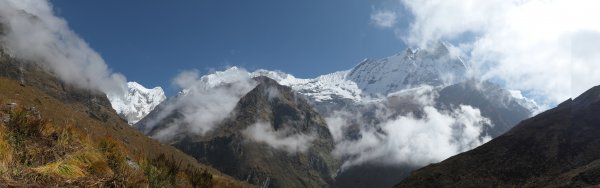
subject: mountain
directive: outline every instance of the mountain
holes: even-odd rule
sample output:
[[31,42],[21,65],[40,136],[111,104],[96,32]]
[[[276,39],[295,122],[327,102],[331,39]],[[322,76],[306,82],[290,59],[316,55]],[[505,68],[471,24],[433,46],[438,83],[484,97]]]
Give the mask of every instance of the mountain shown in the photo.
[[275,80],[279,83],[293,88],[296,91],[304,95],[317,102],[325,102],[337,100],[337,99],[351,101],[360,101],[362,97],[361,96],[362,91],[358,87],[353,81],[347,79],[348,71],[340,71],[324,75],[311,79],[302,79],[296,78],[292,75],[276,71],[269,71],[261,69],[251,73],[252,77],[261,76],[265,76]]
[[333,177],[338,167],[337,162],[330,154],[334,146],[333,140],[322,117],[302,96],[296,94],[291,88],[280,85],[275,81],[266,77],[260,76],[253,79],[259,84],[242,97],[228,117],[213,130],[203,135],[188,133],[169,143],[193,156],[201,162],[209,164],[227,174],[263,187],[325,187],[333,181]]
[[[307,98],[306,102],[315,108],[320,116],[327,117],[334,115],[339,111],[349,112],[361,117],[364,121],[346,127],[341,136],[345,139],[353,140],[362,138],[361,129],[375,129],[384,137],[390,135],[383,130],[380,123],[396,119],[401,116],[423,118],[425,105],[445,113],[452,113],[457,107],[467,105],[477,110],[493,125],[483,127],[481,136],[495,137],[505,132],[520,121],[531,116],[537,106],[515,90],[507,90],[496,84],[488,81],[481,81],[468,76],[469,68],[460,58],[452,55],[450,44],[440,43],[433,49],[409,50],[384,59],[365,61],[350,70],[336,72],[309,79],[297,78],[292,75],[279,71],[259,70],[247,72],[240,68],[234,67],[203,76],[198,80],[203,84],[182,90],[177,96],[170,97],[136,125],[143,132],[168,144],[173,145],[191,154],[202,162],[212,164],[218,169],[235,177],[245,179],[251,174],[250,183],[263,186],[268,176],[269,184],[275,187],[298,185],[297,181],[288,181],[290,177],[274,177],[270,175],[275,170],[246,165],[248,151],[265,151],[255,148],[239,147],[245,143],[243,131],[250,127],[256,127],[250,130],[272,132],[268,127],[275,129],[281,123],[261,124],[254,125],[264,116],[254,112],[267,105],[251,105],[245,109],[238,106],[251,94],[252,88],[261,88],[251,84],[251,89],[239,90],[231,78],[246,77],[263,80],[267,77],[279,84],[291,88],[290,92],[299,94],[297,98]],[[350,166],[342,170],[328,172],[336,177],[332,180],[323,176],[318,176],[318,183],[310,185],[320,185],[324,182],[333,187],[391,187],[419,166],[407,164],[383,164],[379,161],[365,161],[364,163]],[[223,130],[234,120],[243,125]],[[351,156],[334,159],[341,163],[353,160]],[[284,109],[271,109],[274,118]],[[236,118],[242,113],[248,117],[242,120]],[[281,157],[270,161],[291,161]],[[275,89],[262,92],[285,93]],[[210,131],[197,131],[202,128],[211,127]],[[432,88],[424,93],[418,88]],[[228,132],[226,138],[214,136],[224,134]],[[432,97],[422,102],[422,96]],[[219,116],[216,122],[209,117]],[[319,137],[315,140],[328,139],[330,137]],[[262,161],[261,156],[251,156]],[[164,135],[169,135],[167,140],[163,140]],[[254,83],[262,86],[266,83]],[[221,101],[225,97],[229,101]],[[203,101],[199,105],[193,103]],[[213,93],[220,93],[216,97]]]
[[108,96],[109,99],[114,110],[131,125],[135,124],[153,110],[157,106],[166,99],[165,93],[161,87],[157,87],[150,89],[148,89],[141,85],[136,82],[127,82],[127,92],[122,96]]
[[600,140],[597,136],[600,132],[600,85],[590,89],[576,98],[565,101],[554,108],[523,121],[504,134],[477,148],[450,158],[439,163],[430,165],[415,171],[406,179],[399,183],[396,187],[477,187],[482,186],[505,187],[581,187],[592,186],[600,184]]
[[469,69],[465,63],[457,56],[453,56],[449,49],[450,45],[439,41],[436,45],[428,49],[419,50],[407,49],[404,53],[400,53],[389,57],[378,60],[365,60],[355,67],[348,73],[347,78],[355,82],[362,91],[368,94],[379,94],[384,95],[404,89],[425,84],[432,86],[448,85],[460,82],[465,79]]
[[461,58],[451,53],[450,49],[453,48],[450,44],[444,42],[440,42],[429,49],[408,49],[401,53],[396,54],[392,56],[376,60],[370,59],[366,59],[352,69],[323,75],[312,79],[305,79],[297,78],[292,75],[277,71],[258,70],[250,74],[253,76],[267,76],[279,82],[280,84],[292,87],[294,90],[307,96],[312,100],[318,103],[332,103],[348,101],[355,102],[361,101],[365,95],[377,95],[384,96],[390,93],[422,85],[439,86],[455,84],[467,79],[470,68],[465,64]]
[[170,146],[163,145],[130,127],[112,108],[107,96],[100,91],[85,89],[68,84],[59,79],[40,62],[27,61],[9,54],[4,50],[4,46],[0,42],[0,106],[0,185],[11,187],[87,187],[94,186],[107,187],[111,186],[120,187],[130,186],[135,187],[195,186],[200,187],[249,187],[250,185],[237,181],[215,169],[199,163],[193,158]]

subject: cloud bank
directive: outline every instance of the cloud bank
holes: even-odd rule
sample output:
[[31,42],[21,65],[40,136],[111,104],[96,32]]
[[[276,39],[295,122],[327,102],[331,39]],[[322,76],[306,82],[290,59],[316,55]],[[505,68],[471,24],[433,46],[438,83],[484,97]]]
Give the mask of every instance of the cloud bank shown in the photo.
[[288,130],[281,130],[275,131],[270,124],[263,122],[258,122],[241,131],[249,139],[260,143],[264,143],[271,147],[275,149],[286,151],[290,154],[294,154],[299,152],[302,153],[306,152],[310,147],[312,142],[316,139],[316,135],[300,134],[290,134]]
[[600,84],[599,67],[597,53],[590,49],[600,48],[600,23],[596,18],[600,17],[600,3],[595,1],[577,0],[489,0],[485,1],[471,0],[398,0],[406,8],[398,11],[408,10],[412,15],[413,19],[407,31],[400,33],[399,37],[409,45],[423,47],[440,40],[455,41],[467,55],[471,64],[476,68],[478,75],[484,79],[493,79],[505,84],[508,88],[521,90],[536,98],[537,102],[547,105],[552,105],[580,94],[591,87]]
[[66,21],[62,18],[56,16],[49,2],[44,0],[5,0],[0,2],[0,20],[4,30],[4,34],[0,39],[5,51],[15,57],[34,62],[39,64],[53,72],[61,79],[67,83],[72,84],[78,87],[91,90],[99,91],[109,94],[121,95],[125,91],[126,78],[122,75],[117,73],[113,73],[108,67],[100,55],[96,52],[82,39],[74,32],[69,27]]
[[[484,133],[484,128],[492,125],[490,120],[482,116],[478,109],[465,105],[461,105],[449,111],[441,111],[433,107],[435,91],[428,87],[423,87],[395,94],[396,100],[403,100],[406,106],[417,106],[413,111],[406,113],[400,113],[391,106],[386,106],[387,101],[374,104],[369,110],[375,117],[368,117],[360,112],[339,111],[326,118],[327,124],[336,144],[333,155],[343,160],[342,170],[355,165],[366,163],[384,165],[406,165],[414,167],[423,166],[430,163],[438,162],[456,154],[472,149],[492,139]],[[353,137],[347,135],[358,135]],[[414,104],[409,105],[405,102]]]

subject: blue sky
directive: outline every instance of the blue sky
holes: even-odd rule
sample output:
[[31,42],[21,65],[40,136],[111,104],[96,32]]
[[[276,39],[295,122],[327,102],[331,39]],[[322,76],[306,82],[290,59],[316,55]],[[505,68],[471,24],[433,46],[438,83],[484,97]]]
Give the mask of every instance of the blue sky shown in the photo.
[[[213,1],[179,1],[175,3],[164,1],[144,1],[140,0],[118,1],[85,1],[51,0],[57,15],[66,19],[70,27],[99,52],[113,70],[125,74],[129,80],[137,81],[148,87],[162,86],[170,96],[177,90],[169,83],[175,75],[183,70],[197,69],[204,73],[229,66],[239,66],[252,70],[259,68],[282,71],[304,78],[313,77],[323,74],[351,68],[365,58],[379,58],[388,56],[401,51],[406,47],[394,34],[394,29],[379,29],[371,20],[371,15],[375,9],[379,9],[386,2],[380,1],[346,0],[305,0],[301,1],[281,0],[263,0],[259,1],[237,0]],[[407,16],[399,13],[396,26],[407,25]]]

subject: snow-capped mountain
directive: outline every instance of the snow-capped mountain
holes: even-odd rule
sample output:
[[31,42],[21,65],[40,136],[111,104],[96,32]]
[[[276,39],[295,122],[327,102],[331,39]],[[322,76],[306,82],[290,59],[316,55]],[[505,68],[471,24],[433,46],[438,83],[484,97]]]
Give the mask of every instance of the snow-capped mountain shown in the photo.
[[360,101],[362,92],[358,87],[356,83],[347,79],[348,71],[340,71],[324,75],[311,79],[305,79],[297,78],[292,75],[277,71],[258,70],[250,74],[253,77],[262,76],[266,76],[277,81],[282,85],[290,86],[296,91],[304,95],[317,102],[325,102],[337,99],[345,99],[353,101]]
[[122,96],[108,96],[113,108],[118,114],[127,120],[130,125],[133,125],[144,117],[163,101],[166,99],[165,93],[161,87],[157,87],[150,89],[144,87],[136,82],[127,82],[127,92]]
[[[338,105],[342,107],[348,105],[374,100],[402,90],[426,85],[443,88],[469,79],[470,67],[458,56],[451,52],[454,47],[449,43],[439,42],[426,49],[409,49],[386,58],[374,60],[369,59],[365,60],[350,70],[339,71],[308,79],[296,77],[281,71],[273,71],[260,69],[253,72],[249,72],[234,66],[222,71],[218,71],[202,76],[199,80],[204,83],[198,86],[209,88],[229,83],[233,80],[240,80],[239,76],[250,77],[266,76],[276,81],[280,84],[287,86],[317,103],[317,108],[323,107],[327,108]],[[146,107],[139,104],[150,104],[152,100],[137,103],[117,104],[115,109],[126,117],[134,117],[130,123],[135,122],[142,118],[164,98],[160,97],[160,101]],[[532,112],[536,112],[538,107],[534,102],[514,92],[513,97]],[[185,96],[190,92],[188,87],[179,92],[177,96]],[[144,110],[136,114],[136,107]]]
[[467,79],[468,66],[457,56],[453,56],[450,52],[450,44],[439,42],[434,45],[433,48],[420,50],[407,49],[404,53],[400,53],[389,57],[377,60],[366,59],[350,71],[346,79],[354,81],[363,92],[367,94],[386,94],[424,84],[433,86],[450,85]]
[[404,52],[396,54],[392,56],[376,60],[366,59],[358,65],[350,70],[340,71],[324,75],[311,79],[305,79],[297,78],[292,75],[277,71],[258,70],[250,74],[253,76],[267,76],[279,82],[280,84],[292,87],[293,89],[317,102],[330,102],[339,99],[346,100],[350,100],[355,102],[360,101],[366,96],[372,96],[379,95],[384,96],[390,93],[422,85],[438,86],[449,85],[463,81],[468,78],[469,67],[463,61],[460,57],[452,55],[450,51],[451,45],[443,42],[439,42],[430,49],[414,50],[409,48]]
[[[266,76],[275,80],[282,85],[288,86],[312,100],[318,103],[334,103],[339,100],[357,102],[362,101],[365,97],[370,98],[378,96],[385,96],[391,93],[423,85],[438,87],[449,86],[469,79],[470,67],[458,56],[451,52],[452,45],[444,42],[440,42],[427,49],[409,49],[386,58],[378,59],[366,59],[350,70],[340,71],[309,79],[299,78],[281,71],[273,71],[261,69],[249,73],[251,77]],[[240,71],[239,67],[232,67],[223,71],[219,71],[203,76],[202,80],[210,87],[226,82],[230,73]],[[510,92],[521,104],[533,112],[539,111],[537,104],[533,101],[524,97],[515,91]],[[181,93],[186,93],[185,89]]]

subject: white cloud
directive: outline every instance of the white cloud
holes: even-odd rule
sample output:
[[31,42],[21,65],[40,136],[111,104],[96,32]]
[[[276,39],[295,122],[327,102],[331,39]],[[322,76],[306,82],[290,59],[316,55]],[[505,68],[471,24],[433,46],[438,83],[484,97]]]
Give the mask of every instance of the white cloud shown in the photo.
[[275,131],[270,124],[263,122],[258,122],[243,130],[242,133],[248,138],[254,141],[266,144],[273,148],[286,151],[290,154],[301,153],[306,152],[310,148],[311,144],[317,137],[313,135],[303,134],[290,134],[288,130],[281,130]]
[[592,86],[600,84],[600,77],[598,73],[598,59],[587,55],[596,53],[585,50],[600,46],[600,42],[596,39],[600,32],[600,23],[596,18],[600,17],[600,2],[580,0],[496,0],[481,1],[476,0],[401,0],[400,2],[411,12],[414,18],[407,33],[401,38],[409,44],[424,47],[433,41],[460,39],[467,35],[472,35],[471,40],[463,41],[460,45],[470,58],[471,63],[477,70],[478,75],[485,79],[492,78],[504,81],[509,88],[523,90],[537,98],[542,105],[555,104],[567,99],[578,95]]
[[[437,92],[430,87],[422,87],[412,90],[408,90],[390,95],[385,101],[373,103],[367,108],[373,117],[367,117],[361,112],[338,111],[325,119],[336,144],[333,155],[343,160],[342,170],[352,166],[365,163],[385,165],[406,165],[417,167],[431,163],[438,162],[456,154],[472,149],[490,140],[489,136],[484,133],[484,128],[492,125],[490,120],[482,116],[478,109],[465,105],[461,105],[448,111],[442,111],[435,108],[434,103]],[[404,108],[398,111],[394,102],[403,104]],[[347,137],[343,135],[355,135],[357,128],[359,137]],[[407,108],[414,108],[409,112],[401,113]]]
[[371,14],[370,18],[372,23],[376,26],[382,28],[391,28],[396,24],[397,20],[397,16],[396,12],[392,11],[384,10],[376,10]]
[[58,77],[68,83],[86,89],[94,90],[103,92],[107,94],[115,94],[120,96],[125,90],[126,79],[123,75],[112,72],[108,67],[100,55],[91,48],[88,44],[69,28],[67,22],[63,19],[55,15],[49,2],[42,0],[6,0],[0,2],[0,18],[5,30],[5,35],[0,39],[8,53],[16,57],[37,63],[57,74]]
[[411,114],[385,120],[375,125],[370,125],[363,120],[360,129],[360,139],[356,140],[348,139],[340,139],[340,134],[349,122],[345,121],[353,118],[352,116],[340,117],[343,113],[326,119],[329,127],[337,143],[333,154],[339,158],[347,158],[343,164],[342,169],[367,162],[388,165],[399,165],[421,166],[431,163],[441,161],[451,156],[471,149],[489,141],[490,137],[482,134],[484,127],[490,125],[490,121],[480,115],[480,111],[470,106],[461,105],[452,112],[440,111],[429,105],[423,108],[423,117],[417,117]]

